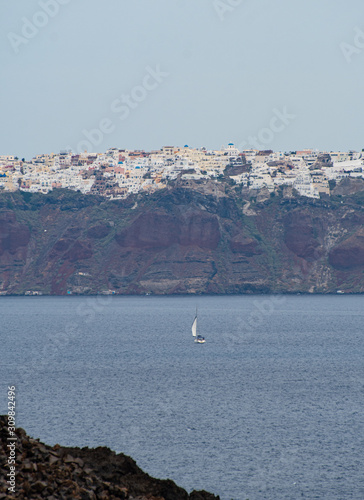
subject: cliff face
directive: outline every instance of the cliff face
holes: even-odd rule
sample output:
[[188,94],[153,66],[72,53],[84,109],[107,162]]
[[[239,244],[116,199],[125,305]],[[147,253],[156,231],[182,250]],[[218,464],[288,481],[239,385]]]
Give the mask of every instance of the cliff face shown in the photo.
[[149,195],[114,202],[62,190],[44,196],[17,193],[0,195],[0,293],[23,294],[29,290],[51,294],[116,292],[121,294],[150,292],[157,294],[182,293],[201,293],[300,292],[331,293],[339,289],[349,292],[364,292],[364,200],[362,186],[351,187],[348,195],[338,195],[326,200],[313,200],[305,198],[263,197],[252,198],[237,188],[222,183],[216,188],[209,184],[173,188]]
[[19,257],[24,254],[25,248],[28,244],[30,239],[30,233],[29,229],[26,225],[18,223],[14,212],[6,211],[0,214],[0,255],[8,254],[12,256],[19,254]]

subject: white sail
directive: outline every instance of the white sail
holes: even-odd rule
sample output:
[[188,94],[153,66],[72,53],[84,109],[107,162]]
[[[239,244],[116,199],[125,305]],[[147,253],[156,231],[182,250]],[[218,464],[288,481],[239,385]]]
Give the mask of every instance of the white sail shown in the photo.
[[197,317],[196,315],[192,325],[192,334],[195,338],[197,335]]

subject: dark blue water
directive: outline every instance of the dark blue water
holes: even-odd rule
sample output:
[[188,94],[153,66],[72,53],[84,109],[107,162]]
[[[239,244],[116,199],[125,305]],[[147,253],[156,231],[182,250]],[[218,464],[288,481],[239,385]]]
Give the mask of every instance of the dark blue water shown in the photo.
[[[145,471],[156,477],[172,479],[187,490],[204,489],[220,495],[225,500],[364,499],[364,296],[291,296],[287,297],[210,297],[42,298],[0,298],[1,328],[0,411],[5,414],[7,385],[17,385],[17,425],[24,427],[30,435],[50,444],[93,447],[103,445],[132,456]],[[195,345],[190,331],[196,304],[199,309],[199,331],[208,341],[203,345]]]

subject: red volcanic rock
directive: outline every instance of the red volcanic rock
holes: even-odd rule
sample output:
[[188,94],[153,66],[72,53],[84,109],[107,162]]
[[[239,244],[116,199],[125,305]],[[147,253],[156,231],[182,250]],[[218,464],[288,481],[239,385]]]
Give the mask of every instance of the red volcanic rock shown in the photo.
[[65,233],[65,237],[68,237],[74,240],[78,238],[81,233],[81,228],[76,226],[70,226]]
[[55,245],[54,244],[53,250],[58,253],[62,253],[66,251],[70,246],[73,241],[73,240],[66,238],[58,240]]
[[[40,291],[45,294],[84,294],[114,291],[118,294],[223,293],[243,293],[276,291],[328,293],[339,289],[364,294],[364,274],[356,271],[361,265],[364,270],[364,234],[359,231],[364,225],[364,210],[360,193],[348,196],[348,204],[344,200],[313,200],[300,197],[287,199],[277,196],[255,205],[253,217],[243,212],[243,200],[250,192],[241,192],[222,183],[218,191],[213,186],[196,183],[193,189],[173,188],[159,191],[151,195],[133,198],[105,203],[102,210],[98,211],[100,200],[91,196],[86,197],[71,195],[49,204],[46,197],[37,196],[29,202],[19,193],[0,195],[0,294],[24,294],[27,290]],[[111,238],[114,232],[112,227],[119,228],[116,236]]]
[[364,266],[364,230],[360,229],[357,233],[335,247],[329,252],[329,262],[334,268],[342,270],[349,270],[357,267]]
[[16,220],[15,213],[7,212],[0,215],[0,255],[7,251],[11,254],[15,254],[18,248],[27,246],[29,242],[30,238],[30,232],[28,227],[22,224],[19,224]]
[[93,254],[91,246],[89,242],[78,240],[74,241],[74,240],[67,238],[62,238],[56,242],[50,254],[51,259],[63,257],[63,258],[72,262],[79,260],[89,259]]
[[155,212],[153,213],[148,212],[142,214],[133,222],[131,226],[116,236],[116,240],[120,246],[128,248],[166,248],[174,244],[178,244],[182,246],[197,246],[201,248],[215,249],[220,241],[220,232],[217,218],[208,214],[200,213],[196,213],[183,217],[179,217],[172,215]]
[[173,216],[165,214],[147,212],[141,214],[132,224],[132,225],[116,236],[116,240],[119,245],[123,247],[134,248],[165,248],[177,242],[178,240],[178,219]]
[[314,260],[320,256],[319,248],[320,244],[314,236],[314,230],[313,232],[314,224],[312,218],[308,215],[300,211],[296,211],[288,215],[285,220],[285,232],[284,241],[287,247],[296,255],[307,260]]
[[180,231],[178,243],[183,246],[197,246],[201,248],[212,249],[216,249],[220,240],[220,233],[218,221],[216,217],[209,214],[202,213],[198,214],[193,214],[185,218],[180,221]]
[[251,238],[247,238],[240,234],[233,238],[230,242],[230,246],[231,250],[235,253],[240,253],[248,257],[252,257],[253,256],[262,254],[262,251],[258,245],[257,241]]
[[99,225],[92,226],[87,232],[87,236],[94,239],[101,239],[105,237],[109,234],[110,230],[109,226],[103,224],[99,224]]
[[68,251],[64,256],[67,259],[71,262],[75,262],[79,260],[83,260],[91,258],[93,254],[91,246],[89,243],[83,241],[77,240],[75,243]]

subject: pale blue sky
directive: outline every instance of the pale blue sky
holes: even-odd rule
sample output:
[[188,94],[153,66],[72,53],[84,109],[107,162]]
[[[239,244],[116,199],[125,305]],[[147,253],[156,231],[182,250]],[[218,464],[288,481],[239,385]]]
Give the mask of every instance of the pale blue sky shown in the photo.
[[[1,113],[0,154],[13,154],[28,158],[42,152],[57,152],[67,147],[83,149],[88,131],[100,129],[91,135],[93,151],[103,151],[110,147],[156,149],[169,145],[217,148],[231,141],[238,145],[252,147],[253,137],[263,138],[263,148],[292,150],[310,147],[329,150],[361,150],[364,146],[363,121],[364,113],[364,0],[242,0],[239,5],[237,0],[120,0],[45,0],[60,10],[54,17],[44,13],[41,0],[18,0],[14,2],[2,2],[0,19],[1,37],[0,49],[1,77],[0,109]],[[272,128],[272,119],[285,109],[290,117]],[[351,45],[354,51],[345,57],[340,46],[343,42]],[[39,24],[34,34],[28,24],[25,38],[22,33],[27,22]],[[162,73],[157,79],[147,75],[159,68]],[[230,9],[219,13],[216,6],[224,4]],[[123,95],[134,96],[126,103],[120,103]],[[356,28],[363,30],[363,36],[356,36]]]

